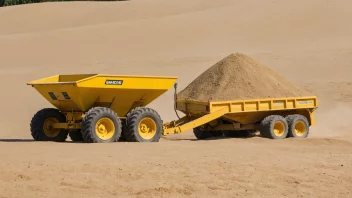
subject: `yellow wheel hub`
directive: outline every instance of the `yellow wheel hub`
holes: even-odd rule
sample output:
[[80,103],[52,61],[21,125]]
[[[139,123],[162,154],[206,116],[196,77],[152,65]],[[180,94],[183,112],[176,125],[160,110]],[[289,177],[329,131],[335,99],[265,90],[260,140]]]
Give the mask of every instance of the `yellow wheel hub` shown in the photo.
[[115,128],[114,124],[112,120],[108,118],[100,118],[96,124],[95,130],[98,137],[103,140],[107,140],[111,138],[112,138],[115,132]]
[[140,136],[144,139],[152,139],[156,134],[157,128],[156,124],[154,120],[150,118],[143,118],[140,122],[138,127],[139,133]]
[[283,122],[279,121],[275,123],[273,130],[274,134],[279,137],[283,135],[284,135],[285,130],[285,126]]
[[306,126],[303,121],[299,121],[297,122],[296,123],[294,129],[296,135],[299,136],[304,136],[306,132],[307,128],[306,130]]
[[43,130],[46,136],[51,137],[55,137],[60,133],[60,129],[56,129],[51,126],[55,123],[59,123],[59,120],[53,117],[46,119],[43,126]]

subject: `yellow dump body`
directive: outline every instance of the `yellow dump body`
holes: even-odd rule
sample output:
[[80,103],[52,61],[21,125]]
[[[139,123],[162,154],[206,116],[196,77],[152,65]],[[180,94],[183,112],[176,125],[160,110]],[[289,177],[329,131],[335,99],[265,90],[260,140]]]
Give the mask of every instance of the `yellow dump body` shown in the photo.
[[178,133],[209,123],[215,127],[217,119],[229,120],[244,126],[258,123],[264,118],[269,115],[279,115],[300,114],[306,116],[312,126],[316,125],[315,120],[314,111],[318,106],[318,102],[316,96],[310,96],[306,97],[276,98],[245,100],[224,101],[214,102],[208,102],[188,100],[177,100],[177,104],[176,109],[187,115],[179,120],[168,123],[165,124],[165,130],[164,134],[169,134]]
[[95,106],[108,107],[112,109],[121,117],[125,117],[128,112],[133,108],[137,106],[145,106],[157,98],[173,86],[177,78],[173,77],[147,76],[103,75],[105,74],[79,74],[77,75],[58,75],[33,81],[26,84],[34,86],[33,87],[45,98],[53,105],[60,110],[64,112],[85,112]]

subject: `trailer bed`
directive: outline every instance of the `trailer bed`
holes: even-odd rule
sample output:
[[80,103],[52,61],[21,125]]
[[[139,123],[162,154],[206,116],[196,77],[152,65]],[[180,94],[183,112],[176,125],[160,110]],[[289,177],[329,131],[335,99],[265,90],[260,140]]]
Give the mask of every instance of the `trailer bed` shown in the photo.
[[316,122],[315,120],[314,111],[318,106],[317,96],[309,96],[305,97],[274,98],[246,100],[222,101],[207,102],[203,101],[185,100],[176,100],[176,109],[184,113],[186,115],[179,120],[170,122],[165,124],[164,133],[165,135],[169,134],[180,133],[188,130],[208,123],[220,118],[232,121],[240,125],[253,125],[257,123],[265,117],[272,114],[279,115],[294,114],[301,114],[307,117],[311,125],[315,126]]

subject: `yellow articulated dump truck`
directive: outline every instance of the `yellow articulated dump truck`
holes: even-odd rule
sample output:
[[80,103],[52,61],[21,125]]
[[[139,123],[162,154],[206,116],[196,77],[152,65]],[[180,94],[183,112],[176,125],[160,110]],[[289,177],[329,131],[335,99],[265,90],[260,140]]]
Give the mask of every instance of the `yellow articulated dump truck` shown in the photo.
[[[138,142],[158,142],[162,135],[177,134],[193,129],[196,138],[201,139],[223,136],[234,137],[248,134],[259,130],[262,136],[271,139],[282,139],[287,137],[304,138],[308,136],[309,127],[316,125],[314,111],[318,106],[316,96],[284,98],[270,98],[247,100],[204,102],[205,101],[180,100],[176,99],[176,83],[177,77],[108,75],[98,74],[80,74],[76,75],[58,75],[37,80],[27,83],[32,86],[47,100],[56,108],[45,108],[37,112],[33,117],[30,124],[31,135],[36,141],[51,141],[62,142],[66,140],[68,136],[74,141],[81,141],[89,143],[104,143],[121,141]],[[146,106],[161,95],[170,89],[175,84],[175,111],[182,111],[186,115],[174,121],[164,123],[156,111]]]

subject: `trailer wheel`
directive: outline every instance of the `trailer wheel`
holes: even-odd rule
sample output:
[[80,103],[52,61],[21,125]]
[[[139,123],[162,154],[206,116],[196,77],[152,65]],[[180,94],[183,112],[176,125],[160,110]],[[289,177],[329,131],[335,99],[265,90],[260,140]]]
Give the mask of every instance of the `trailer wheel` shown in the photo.
[[124,136],[125,134],[126,139],[131,142],[158,142],[161,136],[163,129],[162,121],[158,113],[154,110],[150,108],[144,107],[138,107],[127,114],[126,130]]
[[250,132],[249,130],[242,130],[240,131],[224,131],[225,138],[226,137],[240,137],[238,138],[245,137],[249,137],[251,133]]
[[102,107],[93,107],[86,113],[82,121],[82,127],[81,131],[84,141],[88,143],[104,143],[117,142],[121,134],[121,121],[116,113],[112,110],[108,108]]
[[309,123],[306,117],[302,115],[296,114],[292,115],[285,116],[288,123],[288,137],[301,138],[305,138],[308,136],[309,132]]
[[210,131],[210,132],[213,138],[214,137],[219,137],[223,136],[223,132],[221,131]]
[[30,128],[32,137],[37,141],[47,141],[64,142],[66,139],[68,135],[68,131],[67,130],[59,129],[54,129],[52,128],[52,124],[57,123],[62,123],[66,122],[66,116],[63,114],[57,109],[51,108],[44,108],[36,113],[33,117],[30,124]]
[[193,129],[193,132],[196,138],[201,140],[206,139],[213,137],[212,133],[209,131],[204,131],[202,130],[198,127],[197,127]]
[[287,137],[288,131],[288,124],[284,117],[283,117],[279,115],[270,115],[263,119],[260,125],[260,132],[262,136],[267,138],[274,139],[283,139]]
[[82,130],[73,130],[69,131],[69,137],[70,137],[72,141],[76,142],[80,142],[84,141],[81,131]]

